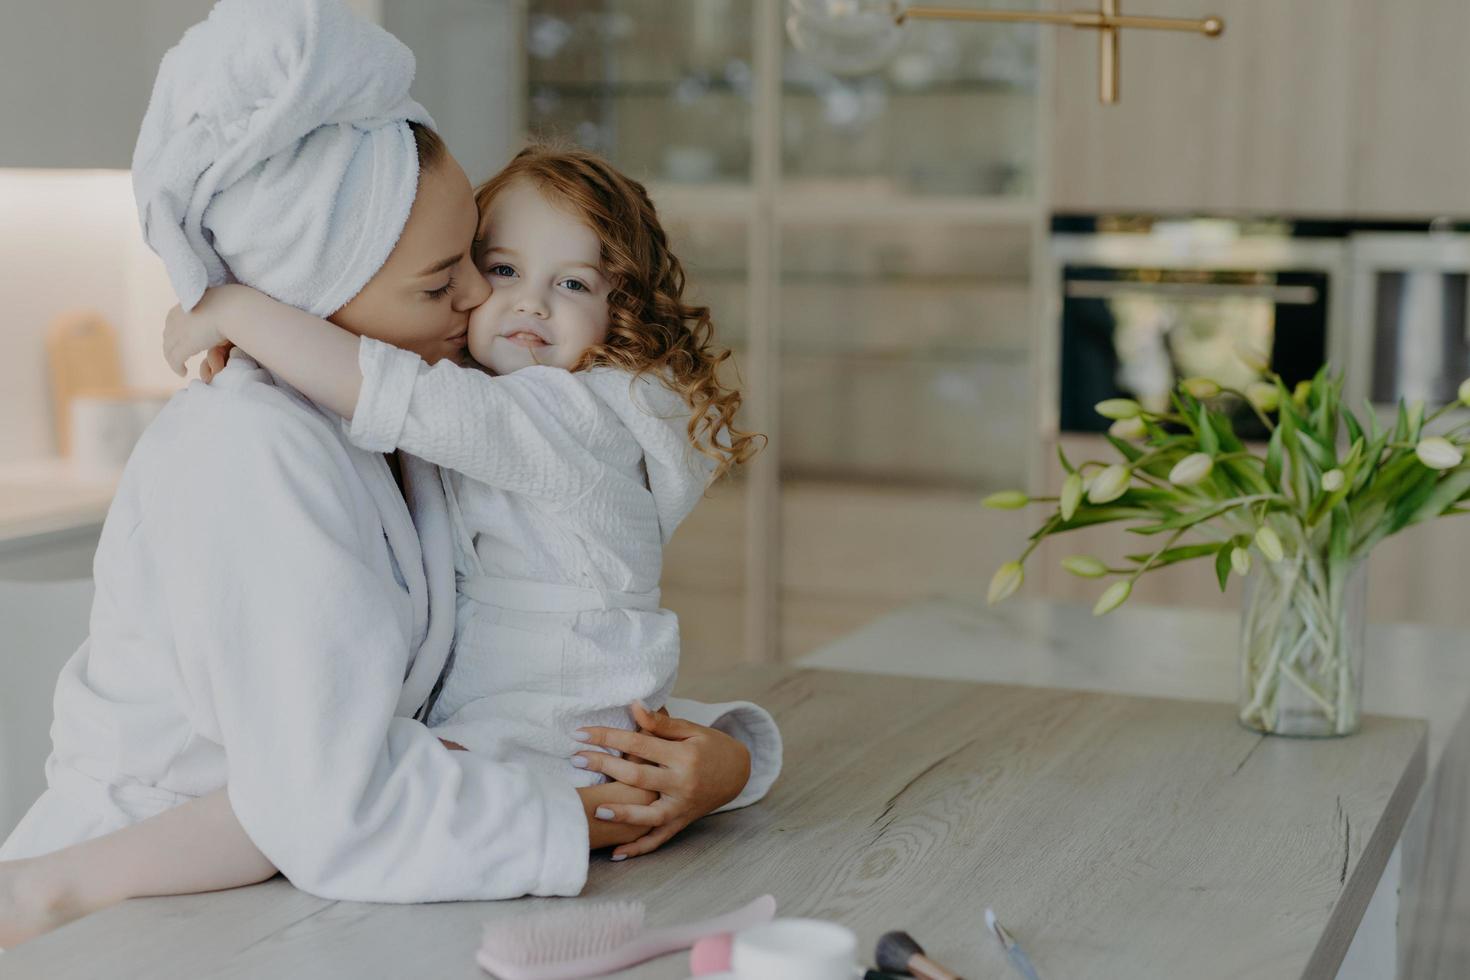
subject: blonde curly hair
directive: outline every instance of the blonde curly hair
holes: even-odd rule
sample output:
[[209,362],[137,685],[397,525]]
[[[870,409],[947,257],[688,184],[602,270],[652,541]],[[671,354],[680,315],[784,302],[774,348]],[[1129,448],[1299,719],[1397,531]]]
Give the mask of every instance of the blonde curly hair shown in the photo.
[[580,149],[534,144],[520,151],[506,167],[475,190],[476,203],[483,216],[499,193],[515,181],[529,180],[544,194],[573,208],[596,234],[601,244],[601,272],[609,282],[609,329],[606,341],[587,350],[571,370],[612,365],[636,376],[655,371],[689,406],[691,413],[687,431],[692,447],[715,461],[714,481],[751,458],[765,442],[765,436],[738,430],[732,422],[742,400],[738,390],[724,386],[717,377],[719,367],[732,356],[729,350],[713,345],[713,327],[709,307],[684,304],[685,273],[679,260],[670,250],[667,237],[645,188],[596,155]]

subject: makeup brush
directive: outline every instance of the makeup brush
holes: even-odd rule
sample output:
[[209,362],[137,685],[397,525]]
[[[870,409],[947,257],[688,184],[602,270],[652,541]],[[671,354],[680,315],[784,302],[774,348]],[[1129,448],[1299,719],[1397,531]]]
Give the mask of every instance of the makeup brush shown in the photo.
[[924,980],[963,980],[960,976],[928,958],[921,947],[908,933],[901,931],[892,931],[882,935],[878,941],[875,956],[879,969],[888,973],[914,976]]

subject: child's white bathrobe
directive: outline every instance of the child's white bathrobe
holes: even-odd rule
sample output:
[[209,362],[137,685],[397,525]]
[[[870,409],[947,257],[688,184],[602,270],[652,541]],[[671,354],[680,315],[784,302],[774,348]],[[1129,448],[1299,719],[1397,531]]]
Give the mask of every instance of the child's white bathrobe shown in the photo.
[[[451,536],[440,474],[426,462],[403,456],[406,504],[383,456],[351,446],[342,424],[236,352],[213,386],[195,383],[172,400],[136,446],[105,524],[95,563],[96,592],[88,639],[64,668],[57,686],[47,789],[0,850],[0,860],[39,854],[103,834],[224,786],[251,840],[299,887],[326,898],[401,902],[577,894],[585,882],[588,843],[585,817],[573,787],[525,767],[445,750],[431,731],[415,719],[448,658],[455,608]],[[774,778],[780,762],[759,742],[751,744],[754,774],[738,804],[758,797]],[[683,703],[669,709],[695,721],[727,727],[719,707]]]
[[[446,468],[460,596],[453,667],[429,717],[439,735],[481,754],[519,762],[582,786],[598,782],[600,774],[571,767],[577,726],[634,727],[627,707],[637,698],[654,710],[664,705],[675,683],[680,650],[677,616],[658,601],[663,548],[708,487],[714,462],[690,446],[688,404],[655,374],[638,376],[606,366],[576,372],[536,365],[499,377],[445,361],[430,367],[415,354],[366,338],[358,348],[363,380],[350,431],[356,445],[378,451],[402,450]],[[754,724],[752,731],[775,733],[773,724]]]

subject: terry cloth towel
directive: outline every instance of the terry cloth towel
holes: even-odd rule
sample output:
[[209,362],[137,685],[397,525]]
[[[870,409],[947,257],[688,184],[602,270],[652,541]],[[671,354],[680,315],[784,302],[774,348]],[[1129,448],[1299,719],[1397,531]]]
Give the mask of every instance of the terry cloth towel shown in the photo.
[[163,260],[182,307],[191,310],[207,287],[235,280],[321,317],[345,306],[383,265],[401,234],[417,191],[418,157],[408,120],[432,127],[430,116],[407,95],[416,69],[412,52],[389,33],[357,16],[340,0],[222,0],[162,60],[132,160],[133,185],[145,241]]

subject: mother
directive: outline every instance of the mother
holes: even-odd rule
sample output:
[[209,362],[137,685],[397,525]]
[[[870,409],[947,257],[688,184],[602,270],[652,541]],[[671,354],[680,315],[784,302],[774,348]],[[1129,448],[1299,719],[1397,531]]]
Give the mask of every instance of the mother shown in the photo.
[[[384,902],[577,894],[585,882],[589,849],[632,840],[645,830],[588,818],[599,804],[630,799],[630,787],[615,783],[584,789],[443,747],[419,719],[448,658],[454,622],[454,586],[445,499],[438,470],[410,456],[389,459],[354,448],[331,416],[237,353],[212,385],[193,385],[174,398],[137,445],[107,519],[95,561],[96,593],[88,638],[62,671],[46,791],[0,851],[3,860],[42,854],[107,833],[225,788],[239,824],[260,851],[299,887],[326,897]],[[414,65],[408,49],[334,0],[224,0],[165,57],[135,154],[134,180],[145,237],[164,260],[183,307],[192,307],[207,286],[234,279],[363,334],[437,359],[462,355],[468,312],[487,295],[469,254],[477,217],[466,177],[432,133],[428,116],[406,96]],[[701,810],[753,802],[779,769],[779,735],[760,708],[670,702],[673,710],[715,726],[676,725],[694,746],[681,777]],[[753,777],[727,760],[744,752],[728,731],[748,744]]]

